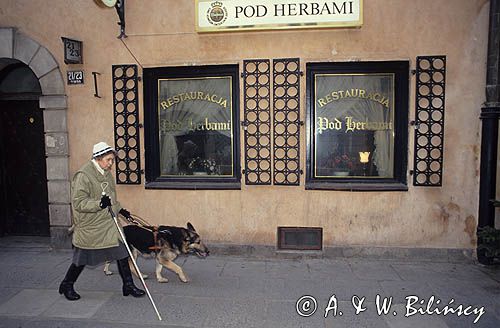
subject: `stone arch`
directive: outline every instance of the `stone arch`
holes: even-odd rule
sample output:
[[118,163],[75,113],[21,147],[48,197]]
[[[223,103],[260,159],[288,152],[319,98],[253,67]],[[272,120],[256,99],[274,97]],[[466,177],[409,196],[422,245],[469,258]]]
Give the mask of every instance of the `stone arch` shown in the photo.
[[0,58],[16,59],[28,65],[38,78],[42,91],[39,101],[40,110],[43,110],[45,147],[47,170],[47,180],[51,242],[54,247],[66,247],[70,245],[66,230],[71,224],[68,138],[67,115],[67,97],[65,93],[65,86],[61,71],[56,60],[49,50],[39,43],[11,27],[0,28]]

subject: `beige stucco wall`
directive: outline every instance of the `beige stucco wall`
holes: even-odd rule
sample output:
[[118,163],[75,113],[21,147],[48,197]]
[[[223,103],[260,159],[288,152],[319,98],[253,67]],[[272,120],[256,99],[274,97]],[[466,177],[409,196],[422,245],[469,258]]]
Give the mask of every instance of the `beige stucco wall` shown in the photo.
[[[305,71],[305,62],[369,60],[409,60],[414,69],[416,55],[447,55],[444,170],[443,187],[437,188],[412,187],[409,175],[409,190],[405,192],[369,192],[305,191],[303,178],[299,187],[262,186],[245,186],[243,180],[241,190],[217,191],[145,190],[144,186],[117,186],[122,205],[154,224],[184,225],[189,219],[208,241],[222,243],[275,245],[277,226],[323,226],[325,245],[405,246],[412,247],[474,248],[478,206],[480,110],[484,97],[489,2],[485,0],[445,0],[395,1],[377,0],[364,1],[364,26],[358,29],[299,30],[208,34],[196,34],[194,22],[194,1],[164,0],[126,0],[126,40],[116,39],[119,33],[118,18],[114,9],[101,9],[93,1],[41,0],[0,0],[0,25],[14,27],[47,48],[57,60],[64,76],[67,69],[84,69],[86,81],[84,85],[65,86],[68,99],[67,116],[71,175],[89,158],[93,144],[101,139],[113,143],[113,124],[111,64],[136,64],[144,67],[240,63],[245,59],[299,57]],[[83,41],[84,65],[64,65],[61,35]],[[409,115],[411,121],[414,116],[415,78],[411,76]],[[409,171],[413,166],[413,130],[409,127]],[[92,71],[99,72],[99,98],[94,97]],[[302,127],[301,167],[305,170],[305,127]],[[301,112],[305,121],[305,77],[303,77]]]

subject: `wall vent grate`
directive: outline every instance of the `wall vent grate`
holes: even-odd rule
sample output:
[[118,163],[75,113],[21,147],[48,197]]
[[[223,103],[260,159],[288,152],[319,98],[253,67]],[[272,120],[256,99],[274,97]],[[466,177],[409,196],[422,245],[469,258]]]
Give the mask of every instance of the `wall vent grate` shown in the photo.
[[322,250],[323,239],[322,235],[323,229],[319,227],[278,227],[278,250]]

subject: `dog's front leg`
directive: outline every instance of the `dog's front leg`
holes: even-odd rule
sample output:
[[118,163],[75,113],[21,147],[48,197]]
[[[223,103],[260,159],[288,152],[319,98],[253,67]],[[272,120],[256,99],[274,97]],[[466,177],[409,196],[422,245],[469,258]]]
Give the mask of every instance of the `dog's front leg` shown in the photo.
[[[131,271],[136,277],[140,277],[139,276],[133,264],[131,259],[129,259],[129,266],[131,270]],[[137,249],[133,248],[132,250],[132,254],[135,261],[137,264],[137,260],[139,253],[139,252]],[[148,277],[148,275],[144,274],[142,274],[142,278],[145,279],[149,278]]]
[[187,283],[189,280],[183,271],[181,267],[174,263],[173,261],[159,258],[159,262],[168,269],[176,273],[181,281],[185,283]]
[[167,283],[169,281],[168,278],[162,276],[161,272],[163,267],[157,260],[156,263],[156,273],[157,281],[160,283]]

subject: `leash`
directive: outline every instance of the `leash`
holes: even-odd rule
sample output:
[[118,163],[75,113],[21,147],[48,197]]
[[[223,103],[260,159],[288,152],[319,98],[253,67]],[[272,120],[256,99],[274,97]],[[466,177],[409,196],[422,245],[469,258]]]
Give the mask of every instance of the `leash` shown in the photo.
[[[130,214],[131,218],[123,217],[127,223],[133,224],[139,227],[152,233],[154,240],[154,246],[147,248],[153,251],[157,254],[161,247],[159,244],[158,239],[159,227],[152,225],[144,219],[139,216],[134,214]],[[109,184],[106,182],[101,183],[101,188],[104,195]],[[172,234],[169,230],[166,229],[160,232],[165,233]]]
[[149,223],[149,222],[142,218],[137,215],[131,213],[131,218],[125,218],[128,223],[134,224],[141,227],[145,228],[148,226],[154,226]]

